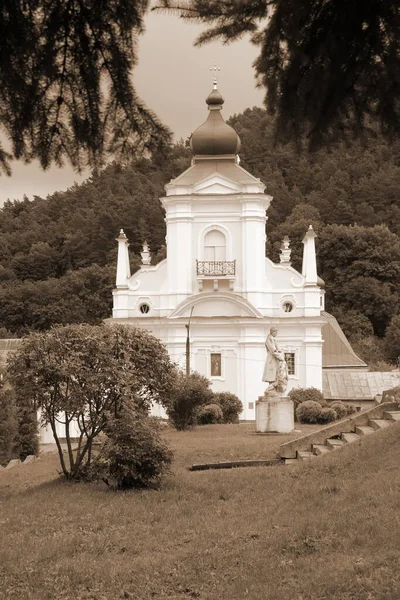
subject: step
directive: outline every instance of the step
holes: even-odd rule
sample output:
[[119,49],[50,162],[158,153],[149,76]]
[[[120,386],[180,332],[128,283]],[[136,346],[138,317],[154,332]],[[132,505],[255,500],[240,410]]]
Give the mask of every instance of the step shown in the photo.
[[359,435],[356,433],[342,433],[342,437],[341,438],[346,444],[355,442],[360,440],[360,435]]
[[387,419],[391,421],[400,421],[400,411],[385,411],[383,414],[384,419]]
[[371,419],[373,420],[369,420],[369,426],[371,426],[374,430],[378,430],[383,429],[391,425],[393,421],[386,419]]
[[334,438],[330,438],[326,440],[326,444],[331,450],[337,449],[343,446],[345,442],[343,440]]
[[311,459],[316,458],[316,455],[309,451],[298,451],[297,454],[297,459],[300,460],[307,460]]
[[286,465],[298,464],[298,459],[296,458],[287,458],[283,460],[286,467]]
[[372,433],[376,430],[371,427],[366,425],[367,426],[357,426],[355,431],[356,431],[357,434],[361,436],[368,435]]
[[317,456],[319,456],[330,452],[331,450],[328,446],[320,444],[313,444],[312,447],[313,453]]

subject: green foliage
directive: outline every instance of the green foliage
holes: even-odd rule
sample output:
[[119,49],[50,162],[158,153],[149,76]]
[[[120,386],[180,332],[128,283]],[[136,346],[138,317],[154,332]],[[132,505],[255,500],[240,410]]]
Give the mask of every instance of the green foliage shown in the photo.
[[[18,398],[23,398],[27,405],[41,410],[43,424],[50,424],[58,449],[61,466],[66,478],[78,478],[91,462],[93,441],[106,427],[108,413],[119,414],[124,398],[135,394],[138,410],[148,410],[153,402],[165,404],[172,391],[176,374],[165,347],[154,337],[142,330],[126,326],[108,326],[71,325],[63,327],[56,327],[45,333],[33,333],[25,338],[8,360],[8,370]],[[64,425],[68,452],[65,458],[60,446],[57,422]],[[79,429],[78,449],[74,452],[71,445],[71,425],[75,421]]]
[[319,417],[317,422],[321,424],[327,424],[334,421],[338,418],[336,410],[331,407],[322,407]]
[[29,161],[37,157],[43,169],[54,163],[61,167],[66,158],[78,170],[87,164],[97,167],[102,164],[106,152],[125,159],[147,151],[153,152],[169,140],[169,133],[139,99],[133,86],[132,69],[137,60],[137,38],[144,31],[143,22],[149,6],[148,0],[96,1],[73,2],[62,0],[37,0],[33,2],[3,0],[0,15],[0,87],[2,91],[0,106],[2,131],[12,144],[11,155],[0,146],[0,167],[10,173],[9,159],[14,158]]
[[45,330],[56,324],[84,323],[97,324],[110,314],[112,306],[112,292],[115,275],[115,267],[94,265],[74,271],[69,271],[60,279],[55,278],[36,282],[26,281],[0,286],[0,322],[6,323],[8,327],[12,332],[11,338],[17,333],[21,335],[30,330]]
[[214,392],[213,402],[221,407],[223,415],[223,423],[238,423],[240,414],[243,410],[243,405],[239,398],[235,394],[228,392]]
[[277,131],[281,138],[294,139],[298,144],[303,133],[307,135],[310,147],[314,148],[327,140],[359,134],[372,113],[380,120],[382,130],[390,136],[399,132],[400,115],[398,102],[399,69],[398,46],[400,27],[398,17],[398,3],[394,0],[382,2],[368,2],[357,0],[344,5],[336,0],[327,0],[316,5],[315,0],[258,0],[251,2],[247,0],[227,0],[221,3],[210,0],[160,0],[160,5],[177,11],[181,18],[204,23],[209,27],[197,39],[196,43],[201,44],[218,39],[227,44],[250,32],[252,42],[259,47],[260,53],[254,64],[258,81],[267,88],[265,101],[270,113],[277,115]]
[[399,364],[400,362],[400,314],[396,314],[391,320],[386,332],[384,343],[384,347],[386,356],[391,362]]
[[39,453],[39,438],[38,423],[36,407],[36,403],[32,401],[31,397],[23,394],[16,393],[16,400],[18,423],[18,433],[16,439],[16,445],[18,456],[22,461],[29,455],[33,455],[37,456]]
[[385,390],[382,395],[382,402],[399,402],[400,404],[400,386],[395,386],[395,387],[388,390]]
[[351,342],[373,336],[374,332],[370,319],[361,312],[362,306],[359,310],[349,309],[344,309],[339,305],[334,308],[334,314],[346,336]]
[[110,415],[107,421],[106,432],[106,439],[99,451],[90,470],[95,479],[101,478],[108,484],[120,489],[143,488],[159,484],[162,477],[169,472],[169,468],[172,461],[172,453],[161,438],[159,428],[155,420],[148,417],[146,413],[137,410],[137,401],[133,402],[125,398],[117,417]]
[[197,415],[197,423],[202,425],[222,423],[224,415],[220,405],[216,404],[208,404],[199,408]]
[[288,393],[288,397],[294,402],[295,411],[299,405],[304,402],[309,401],[317,402],[321,405],[325,404],[325,401],[322,392],[316,388],[312,387],[308,388],[294,388]]
[[329,408],[333,409],[336,413],[338,419],[342,419],[348,415],[348,410],[346,406],[343,402],[339,401],[336,401],[329,404]]
[[10,459],[17,457],[16,441],[18,430],[18,423],[17,408],[15,402],[15,396],[11,390],[0,389],[0,465],[6,465]]
[[318,423],[321,415],[322,409],[321,405],[316,401],[310,400],[305,400],[298,405],[295,411],[296,419],[301,423]]
[[176,429],[183,430],[193,427],[196,423],[197,415],[200,407],[212,403],[214,395],[210,387],[210,381],[205,377],[196,372],[191,373],[189,376],[181,372],[178,375],[173,392],[166,407],[168,415]]
[[347,413],[348,416],[357,412],[357,408],[353,405],[346,403],[345,404],[345,405]]
[[400,239],[385,226],[381,225],[372,228],[356,226],[350,227],[332,225],[326,227],[320,235],[318,254],[321,265],[320,274],[326,282],[330,303],[341,306],[343,310],[354,309],[359,310],[370,319],[376,334],[382,336],[391,318],[396,314],[400,291]]

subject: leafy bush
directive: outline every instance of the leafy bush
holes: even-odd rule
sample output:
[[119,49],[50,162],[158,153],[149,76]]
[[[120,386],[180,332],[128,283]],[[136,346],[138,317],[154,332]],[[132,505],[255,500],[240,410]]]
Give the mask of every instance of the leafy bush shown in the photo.
[[308,388],[294,388],[288,393],[288,397],[294,402],[294,406],[295,410],[302,403],[309,401],[317,402],[321,405],[325,405],[325,401],[321,391],[314,387],[310,387]]
[[330,404],[329,407],[335,411],[337,415],[337,419],[341,419],[347,416],[348,414],[348,410],[346,406],[343,402],[339,401],[335,401]]
[[338,418],[336,410],[330,407],[322,407],[317,423],[326,424],[334,421]]
[[322,410],[321,406],[318,402],[311,400],[306,400],[298,405],[296,409],[296,414],[297,420],[301,423],[318,423]]
[[214,394],[214,403],[218,404],[221,407],[223,415],[223,423],[239,423],[239,416],[243,409],[243,405],[239,398],[235,394],[228,392],[218,392]]
[[357,408],[353,405],[346,403],[345,404],[345,405],[347,413],[348,416],[357,412]]
[[396,386],[396,387],[384,391],[382,395],[382,402],[400,402],[400,386]]
[[18,432],[18,425],[17,410],[15,402],[15,396],[11,390],[5,390],[1,389],[0,392],[0,464],[7,464],[9,460],[17,456],[16,444],[16,440]]
[[223,420],[223,412],[221,408],[218,404],[210,404],[201,407],[198,412],[197,421],[201,425],[221,423]]
[[183,430],[190,428],[196,424],[197,415],[200,407],[209,404],[213,403],[213,393],[210,387],[210,381],[205,377],[196,372],[191,373],[189,376],[181,372],[177,377],[175,387],[172,393],[166,408],[168,415],[176,429]]
[[173,456],[171,451],[160,437],[160,429],[157,423],[142,411],[138,411],[130,402],[125,402],[117,417],[109,417],[106,429],[106,439],[93,463],[90,471],[92,478],[102,479],[109,485],[118,489],[143,488],[158,485],[163,476],[169,471]]
[[[17,405],[21,398],[20,432],[22,453],[31,452],[23,443],[24,436],[30,436],[35,428],[36,407],[41,410],[42,424],[50,424],[58,447],[59,460],[65,477],[69,479],[78,479],[87,471],[92,459],[92,448],[94,440],[106,427],[108,413],[118,414],[128,390],[135,395],[138,410],[147,411],[155,400],[165,405],[170,398],[176,376],[176,370],[169,357],[167,350],[158,339],[143,330],[121,325],[110,326],[70,325],[63,327],[55,327],[46,333],[33,333],[23,339],[14,353],[8,358],[8,372],[16,391]],[[80,430],[77,449],[63,454],[59,441],[59,423],[65,425],[65,436],[70,449],[71,439],[70,426],[74,421]]]

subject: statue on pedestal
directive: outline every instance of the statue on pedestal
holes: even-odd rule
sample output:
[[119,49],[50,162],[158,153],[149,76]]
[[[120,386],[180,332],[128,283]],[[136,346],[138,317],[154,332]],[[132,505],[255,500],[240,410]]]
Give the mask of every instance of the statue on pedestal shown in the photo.
[[279,349],[275,338],[278,332],[277,328],[271,328],[265,343],[267,351],[267,357],[262,380],[270,384],[265,391],[264,397],[281,396],[286,392],[288,381],[288,371],[287,364],[285,360],[285,356],[283,351]]

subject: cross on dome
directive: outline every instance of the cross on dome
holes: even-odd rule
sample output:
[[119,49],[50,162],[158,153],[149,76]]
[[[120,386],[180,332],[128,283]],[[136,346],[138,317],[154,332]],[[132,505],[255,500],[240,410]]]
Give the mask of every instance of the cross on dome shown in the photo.
[[208,69],[212,72],[214,72],[213,79],[213,88],[216,89],[217,89],[217,78],[216,73],[221,70],[220,67],[217,66],[215,62],[212,68]]

